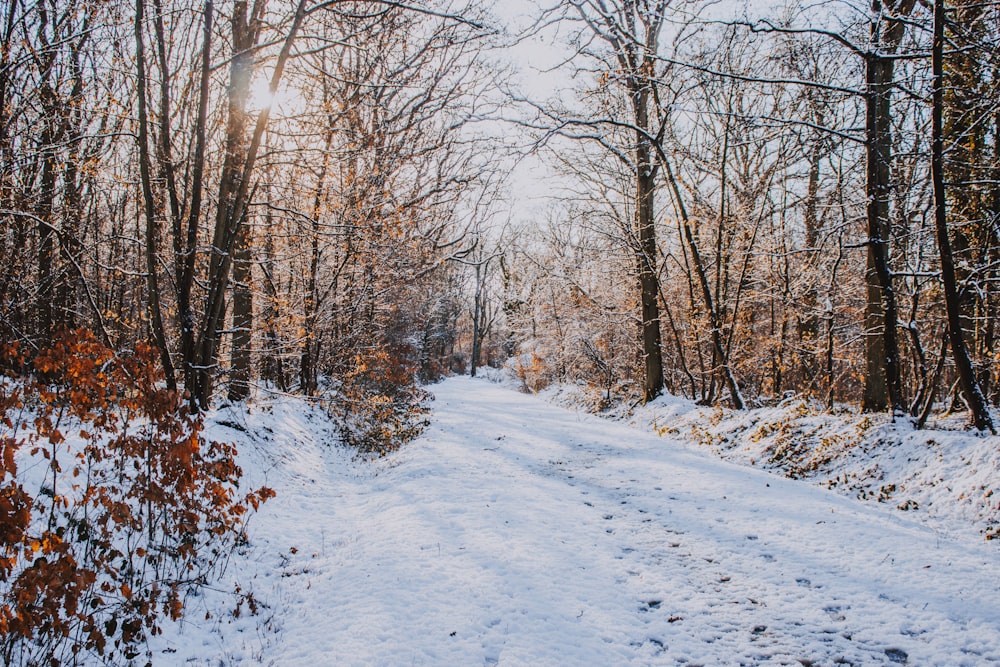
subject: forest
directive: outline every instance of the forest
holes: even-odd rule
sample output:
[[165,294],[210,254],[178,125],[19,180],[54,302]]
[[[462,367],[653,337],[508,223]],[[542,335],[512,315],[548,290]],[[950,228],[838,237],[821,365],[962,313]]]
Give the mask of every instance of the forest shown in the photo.
[[[266,487],[237,497],[238,474],[224,445],[198,453],[201,414],[266,395],[299,395],[330,412],[344,441],[369,456],[394,450],[425,427],[428,383],[488,366],[510,368],[527,392],[566,382],[591,387],[600,406],[646,403],[665,393],[740,410],[799,395],[823,409],[846,406],[923,426],[934,413],[965,413],[972,429],[994,432],[1000,379],[1000,3],[954,0],[747,4],[693,0],[542,0],[503,6],[478,0],[10,0],[0,7],[0,404],[4,409],[0,580],[13,582],[0,614],[8,663],[19,650],[10,637],[47,631],[101,652],[113,637],[126,648],[158,605],[179,615],[177,594],[154,586],[140,605],[129,587],[139,571],[115,566],[123,530],[139,540],[141,517],[122,518],[121,503],[146,508],[148,542],[174,539],[175,523],[208,521],[236,540],[243,515],[270,496]],[[49,592],[76,624],[36,625],[10,600],[75,571],[77,588]],[[70,467],[103,491],[81,502],[105,509],[101,536],[84,530],[55,482]],[[32,447],[46,452],[52,482],[35,498],[20,481],[15,453]],[[58,464],[64,414],[86,425],[87,455]],[[135,618],[112,625],[77,607],[108,608],[111,590]],[[201,495],[183,518],[153,507],[175,508],[181,488]],[[97,432],[144,440],[145,448],[100,445]],[[548,190],[545,202],[522,200],[525,178]],[[180,539],[159,552],[193,559],[193,544]],[[66,533],[74,529],[92,546],[74,553]],[[145,489],[157,469],[164,487],[154,500]],[[52,571],[28,578],[41,551]],[[17,426],[27,413],[36,428],[29,437]],[[118,456],[103,473],[92,462]],[[177,566],[147,561],[161,575]],[[93,582],[113,581],[100,597]]]
[[[482,4],[352,2],[232,3],[12,2],[4,8],[0,72],[0,214],[4,235],[0,307],[2,338],[32,355],[63,329],[87,328],[112,350],[152,343],[168,387],[185,391],[192,410],[246,398],[255,385],[362,404],[375,396],[406,402],[404,386],[483,364],[519,363],[529,386],[576,379],[646,401],[664,391],[739,407],[792,392],[920,418],[938,401],[971,412],[976,427],[989,429],[987,407],[1000,399],[996,351],[1000,153],[996,4],[960,3],[936,8],[911,1],[858,8],[785,6],[757,19],[741,8],[665,2],[566,2],[537,9],[533,23],[503,30]],[[556,97],[536,98],[518,90],[500,58],[505,45],[554,31],[566,54],[558,65],[567,83]],[[510,156],[530,149],[540,154],[563,187],[523,220],[511,217]]]

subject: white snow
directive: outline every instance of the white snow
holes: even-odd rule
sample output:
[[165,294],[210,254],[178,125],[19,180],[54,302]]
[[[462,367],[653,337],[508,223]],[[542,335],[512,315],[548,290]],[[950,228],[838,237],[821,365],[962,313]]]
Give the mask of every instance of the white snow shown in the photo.
[[[153,665],[265,664],[270,665],[833,665],[977,665],[1000,663],[1000,558],[996,543],[937,531],[877,504],[866,504],[802,482],[722,461],[673,438],[568,410],[486,381],[455,377],[433,386],[432,423],[422,437],[382,460],[356,461],[341,447],[322,412],[293,399],[275,399],[244,412],[220,412],[207,435],[238,442],[249,484],[267,483],[278,493],[251,521],[249,547],[234,556],[225,581],[189,604],[186,619],[150,642]],[[256,616],[243,604],[237,619],[230,590],[237,584],[259,603]]]

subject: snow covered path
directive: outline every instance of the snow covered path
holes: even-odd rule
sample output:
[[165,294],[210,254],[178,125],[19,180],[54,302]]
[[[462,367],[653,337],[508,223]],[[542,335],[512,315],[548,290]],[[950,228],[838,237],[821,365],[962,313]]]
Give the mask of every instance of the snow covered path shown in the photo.
[[[432,424],[421,438],[388,459],[370,464],[352,463],[336,450],[306,442],[309,425],[278,414],[273,440],[281,453],[268,476],[279,495],[254,518],[251,555],[234,563],[240,583],[269,605],[277,635],[264,639],[251,660],[274,665],[839,665],[1000,665],[1000,556],[994,543],[958,544],[923,527],[810,486],[717,461],[671,441],[561,408],[483,381],[455,377],[435,386]],[[230,638],[241,633],[216,624],[210,641],[193,622],[179,638],[165,637],[174,660],[219,649],[235,663],[242,657]]]

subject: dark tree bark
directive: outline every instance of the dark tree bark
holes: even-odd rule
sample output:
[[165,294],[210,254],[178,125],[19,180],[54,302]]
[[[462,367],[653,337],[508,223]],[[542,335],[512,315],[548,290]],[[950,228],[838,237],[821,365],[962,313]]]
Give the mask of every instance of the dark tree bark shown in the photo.
[[489,266],[493,259],[503,256],[499,251],[485,258],[477,260],[474,264],[475,270],[475,286],[473,313],[473,337],[470,370],[470,376],[476,377],[477,369],[482,361],[482,351],[483,341],[488,335],[493,323],[493,314],[489,306],[489,298],[486,286],[489,273]]
[[[890,107],[892,90],[894,86],[894,55],[903,37],[904,24],[900,19],[910,15],[915,0],[888,1],[872,0],[871,43],[865,57],[866,79],[865,97],[866,107],[866,180],[868,240],[867,244],[866,277],[867,296],[865,316],[866,346],[866,371],[862,405],[862,411],[883,411],[889,409],[895,414],[904,410],[898,337],[898,310],[890,263],[890,208],[892,145]],[[882,18],[885,12],[898,18]]]
[[[260,269],[263,287],[264,305],[262,316],[265,343],[261,361],[261,376],[264,381],[272,382],[280,391],[288,391],[288,384],[282,357],[283,347],[276,325],[279,315],[279,299],[276,278],[277,263],[275,258],[274,235],[269,233],[264,235],[264,257]],[[273,218],[270,207],[265,216],[265,229],[272,230]],[[265,194],[265,200],[269,198]]]
[[[207,405],[217,365],[221,331],[225,317],[229,272],[248,274],[242,263],[245,247],[249,240],[243,202],[236,200],[246,186],[242,181],[247,154],[246,129],[248,122],[247,106],[255,59],[254,48],[257,44],[262,25],[263,1],[255,0],[251,9],[245,0],[234,2],[231,26],[234,54],[230,63],[230,79],[227,92],[228,116],[214,230],[211,245],[208,285],[209,295],[203,327],[199,356],[199,399],[203,407]],[[249,371],[248,362],[244,368],[233,368],[230,398],[235,401],[245,398],[248,388],[246,375]],[[247,362],[236,348],[237,336],[233,334],[233,362]],[[233,330],[238,331],[243,323],[237,324],[237,320],[245,319],[246,312],[236,313],[235,303]],[[234,301],[239,288],[234,275],[233,283]],[[247,307],[246,298],[240,298],[240,306]]]
[[200,226],[205,162],[207,117],[209,100],[214,9],[213,0],[204,0],[203,39],[201,59],[198,108],[194,131],[195,143],[191,169],[191,193],[185,234],[182,239],[176,228],[174,242],[178,280],[178,313],[181,331],[181,350],[184,364],[185,385],[192,410],[197,410],[199,402],[195,314],[192,302],[196,262],[196,247]]
[[39,97],[44,114],[38,148],[41,153],[41,168],[34,210],[38,239],[36,320],[36,334],[46,340],[51,338],[55,325],[53,303],[55,275],[56,237],[56,225],[53,217],[58,159],[56,152],[56,143],[60,140],[58,124],[60,113],[59,102],[52,78],[56,60],[56,53],[46,32],[53,21],[46,6],[44,2],[39,5],[38,49],[36,59],[39,72]]
[[644,366],[644,400],[649,401],[661,394],[664,388],[659,306],[658,298],[660,290],[657,269],[657,249],[655,229],[655,207],[656,173],[649,136],[649,91],[648,84],[632,92],[637,125],[636,173],[637,225],[639,246],[638,261],[641,307],[641,329]]
[[967,347],[962,325],[961,306],[956,281],[955,269],[946,215],[946,190],[944,172],[944,155],[943,116],[944,100],[943,85],[944,35],[945,11],[944,0],[934,0],[934,34],[932,50],[933,85],[932,108],[932,175],[934,194],[934,214],[938,245],[941,259],[941,277],[945,295],[950,345],[958,373],[960,386],[966,402],[970,409],[975,427],[980,430],[995,431],[986,401],[978,383]]
[[473,322],[473,338],[470,365],[470,377],[476,377],[477,369],[480,360],[481,346],[481,321],[482,299],[482,281],[483,263],[475,263],[475,279],[476,287],[474,297]]
[[176,378],[167,342],[162,314],[157,265],[160,232],[154,198],[150,171],[149,138],[147,99],[147,77],[144,30],[145,16],[145,0],[136,0],[134,33],[136,41],[136,53],[138,112],[138,143],[140,180],[145,221],[145,260],[147,295],[147,306],[151,332],[159,353],[167,384],[171,390],[176,389]]
[[251,355],[251,346],[254,316],[253,303],[253,279],[252,270],[253,226],[245,221],[240,227],[235,245],[232,283],[233,301],[231,374],[228,398],[232,401],[242,401],[250,396],[252,360]]
[[319,202],[321,198],[322,184],[325,177],[326,156],[317,187],[316,202],[313,211],[313,217],[310,223],[310,263],[303,307],[305,326],[300,355],[299,372],[299,390],[310,395],[315,393],[318,387],[318,349],[316,331],[319,295],[319,272],[321,255],[319,240]]
[[655,228],[655,196],[657,172],[651,113],[658,113],[653,106],[655,69],[658,62],[659,41],[667,2],[663,0],[639,5],[629,1],[617,3],[609,9],[603,2],[585,2],[569,2],[596,37],[605,41],[612,49],[620,70],[618,74],[631,106],[635,145],[633,151],[636,193],[635,233],[637,238],[636,257],[640,303],[640,334],[644,369],[643,388],[644,400],[649,401],[661,394],[664,386],[659,306],[659,278],[657,268],[658,261]]
[[[821,170],[821,163],[825,153],[823,136],[815,129],[810,136],[807,152],[808,170],[806,192],[804,207],[805,247],[809,253],[809,266],[814,267],[820,256],[820,236],[821,226],[819,214],[819,201]],[[811,387],[817,383],[822,365],[821,357],[819,292],[820,288],[818,280],[812,280],[807,288],[803,297],[803,315],[798,326],[799,343],[802,348],[801,358],[804,381]],[[812,122],[818,126],[822,126],[826,123],[818,101],[813,99],[813,91],[809,90],[806,95],[811,107],[810,112]]]
[[[319,337],[317,330],[317,319],[322,299],[320,292],[319,277],[322,255],[320,244],[320,218],[324,210],[325,185],[328,174],[336,126],[336,114],[332,111],[327,114],[327,127],[323,151],[323,160],[317,177],[310,221],[310,255],[309,270],[303,307],[304,312],[305,328],[300,355],[299,382],[300,391],[307,394],[314,394],[318,388]],[[332,106],[331,92],[328,83],[324,80],[323,87],[324,103]]]

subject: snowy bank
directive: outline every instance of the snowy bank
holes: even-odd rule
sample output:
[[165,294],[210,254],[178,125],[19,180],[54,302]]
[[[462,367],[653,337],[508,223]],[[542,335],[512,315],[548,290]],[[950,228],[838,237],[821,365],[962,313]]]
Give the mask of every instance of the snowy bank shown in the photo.
[[[1000,538],[1000,438],[968,430],[965,414],[932,418],[925,429],[916,430],[909,419],[898,419],[894,424],[886,414],[864,415],[842,406],[831,412],[800,398],[787,399],[775,406],[736,411],[721,407],[703,407],[690,400],[666,394],[645,405],[617,405],[598,413],[710,451],[728,461],[764,469],[795,479],[803,479],[857,499],[876,502],[944,532],[963,534],[977,533],[987,539]],[[599,403],[592,389],[574,385],[557,385],[540,392],[543,397],[565,407],[592,411]]]

